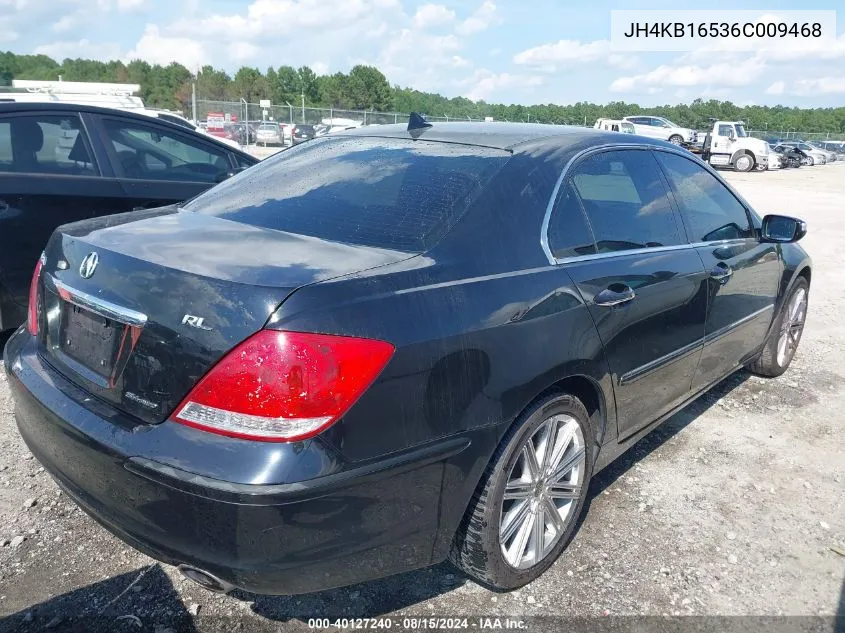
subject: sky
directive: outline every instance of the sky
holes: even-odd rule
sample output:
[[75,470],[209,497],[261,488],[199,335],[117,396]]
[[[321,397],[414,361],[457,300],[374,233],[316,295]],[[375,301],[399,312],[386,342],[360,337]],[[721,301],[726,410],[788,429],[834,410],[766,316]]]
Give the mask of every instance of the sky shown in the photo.
[[[376,65],[394,85],[490,102],[524,104],[626,101],[649,105],[688,103],[696,98],[728,100],[741,105],[845,106],[845,11],[839,11],[836,40],[825,44],[802,42],[757,51],[613,52],[609,42],[611,9],[673,9],[678,3],[661,0],[648,3],[556,0],[460,0],[436,2],[405,0],[0,0],[0,50],[46,54],[54,58],[139,59],[162,64],[177,61],[193,70],[208,63],[232,73],[243,64],[260,68],[309,65],[319,74],[345,71],[359,63]],[[797,6],[794,0],[738,3],[709,0],[687,8],[760,10],[761,14],[799,8],[836,9],[842,0],[818,0],[812,7]]]

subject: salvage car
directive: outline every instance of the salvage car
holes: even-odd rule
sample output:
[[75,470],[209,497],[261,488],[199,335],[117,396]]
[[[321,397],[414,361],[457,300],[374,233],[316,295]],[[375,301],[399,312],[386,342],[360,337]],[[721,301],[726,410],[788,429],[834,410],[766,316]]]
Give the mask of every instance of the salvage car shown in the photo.
[[148,207],[156,207],[190,198],[237,172],[256,163],[257,159],[239,150],[227,146],[210,137],[160,119],[124,111],[65,103],[0,103],[0,332],[17,327],[25,320],[31,268],[54,229],[64,223]]
[[771,151],[783,157],[785,167],[794,168],[799,168],[800,166],[809,164],[809,159],[806,154],[794,147],[777,144],[773,146],[770,144]]
[[827,153],[802,141],[784,141],[782,145],[796,148],[808,156],[807,164],[811,166],[816,165],[823,165],[827,163]]
[[212,590],[293,594],[346,585],[450,560],[473,579],[495,589],[510,590],[534,580],[559,557],[577,529],[592,477],[664,420],[744,365],[764,377],[783,374],[797,350],[807,312],[812,262],[799,244],[807,225],[792,217],[759,214],[715,172],[689,153],[669,143],[590,129],[528,124],[454,123],[433,126],[413,114],[408,125],[386,125],[323,136],[280,153],[187,202],[132,215],[86,220],[56,230],[32,273],[29,319],[7,342],[3,356],[19,431],[30,450],[75,502],[120,538]]

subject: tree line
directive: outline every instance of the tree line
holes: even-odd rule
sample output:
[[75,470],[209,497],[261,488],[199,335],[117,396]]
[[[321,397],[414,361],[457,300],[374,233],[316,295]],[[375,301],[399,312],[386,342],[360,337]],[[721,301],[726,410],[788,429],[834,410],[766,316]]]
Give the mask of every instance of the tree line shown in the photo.
[[140,84],[143,101],[152,107],[189,111],[193,84],[199,99],[256,102],[267,98],[275,105],[301,106],[303,95],[306,107],[317,107],[384,112],[420,112],[431,116],[478,119],[489,116],[499,120],[568,124],[591,124],[599,117],[612,118],[641,114],[663,116],[682,126],[697,128],[707,127],[709,118],[745,121],[748,129],[768,130],[775,134],[790,131],[845,133],[845,108],[803,108],[779,106],[738,106],[728,101],[695,99],[691,104],[668,105],[645,108],[635,104],[618,101],[602,104],[580,102],[570,105],[542,104],[535,105],[497,104],[462,97],[450,98],[390,84],[384,75],[375,67],[357,64],[347,73],[317,75],[308,65],[297,68],[286,65],[270,67],[264,72],[257,68],[241,67],[234,75],[207,65],[195,75],[182,64],[155,65],[139,60],[129,62],[68,59],[59,62],[45,55],[18,55],[11,52],[0,52],[0,86],[9,86],[13,79],[54,80],[129,83]]

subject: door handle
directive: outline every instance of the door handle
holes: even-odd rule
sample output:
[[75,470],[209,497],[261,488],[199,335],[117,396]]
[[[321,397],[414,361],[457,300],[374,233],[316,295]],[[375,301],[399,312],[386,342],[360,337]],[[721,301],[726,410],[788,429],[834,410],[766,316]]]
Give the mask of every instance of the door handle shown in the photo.
[[594,303],[599,306],[608,307],[624,304],[633,300],[636,296],[634,290],[623,284],[615,284],[610,287],[598,293],[594,298]]
[[710,277],[720,282],[721,283],[725,283],[730,277],[733,273],[732,269],[728,264],[720,263],[710,270]]

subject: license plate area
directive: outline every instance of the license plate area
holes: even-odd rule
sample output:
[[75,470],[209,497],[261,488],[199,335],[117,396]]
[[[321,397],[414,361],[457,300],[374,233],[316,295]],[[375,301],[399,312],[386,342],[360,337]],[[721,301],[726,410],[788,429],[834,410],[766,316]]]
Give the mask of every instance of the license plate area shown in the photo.
[[103,378],[108,379],[113,376],[119,351],[120,341],[126,337],[126,330],[129,326],[95,313],[77,305],[62,300],[59,339],[59,349],[63,353]]

